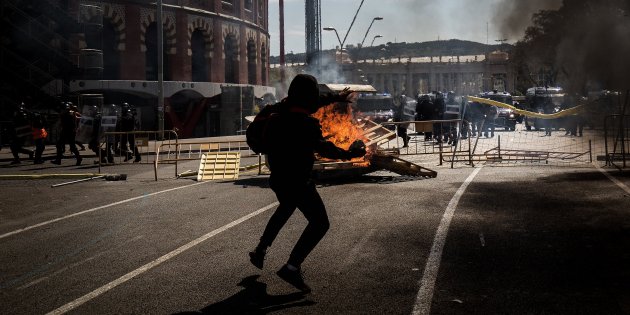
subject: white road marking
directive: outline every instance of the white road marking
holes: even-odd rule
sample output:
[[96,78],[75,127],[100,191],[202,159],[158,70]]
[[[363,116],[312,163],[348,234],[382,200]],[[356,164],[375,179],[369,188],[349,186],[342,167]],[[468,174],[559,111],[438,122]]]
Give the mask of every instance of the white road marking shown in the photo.
[[450,201],[439,224],[429,256],[427,260],[422,279],[420,281],[420,288],[418,292],[412,313],[414,315],[429,315],[433,296],[434,288],[440,265],[443,250],[451,221],[454,215],[455,210],[461,197],[470,183],[479,172],[483,166],[474,169],[457,191]]
[[341,265],[341,270],[344,270],[355,262],[365,245],[369,239],[376,231],[376,229],[370,229],[367,233],[363,235],[363,236],[360,240],[351,250],[346,258]]
[[93,260],[99,257],[109,253],[114,249],[118,249],[130,243],[140,239],[144,237],[144,235],[138,235],[128,240],[123,242],[117,246],[109,250],[104,251],[78,262],[74,263],[55,271],[48,275],[37,279],[17,288],[18,290],[22,290],[30,287],[43,281],[53,277],[75,267],[82,265],[82,264]]
[[594,164],[596,168],[614,183],[619,187],[629,194],[630,194],[630,188],[620,181],[614,177],[607,171],[600,167],[599,165],[595,164]]
[[63,314],[93,299],[147,271],[161,264],[203,242],[209,239],[260,214],[278,205],[278,202],[274,202],[234,221],[210,232],[174,250],[138,268],[126,274],[115,280],[110,282],[83,296],[60,307],[46,314],[48,315],[59,314]]
[[57,222],[81,215],[88,213],[115,206],[133,201],[160,194],[177,190],[191,187],[207,183],[208,182],[201,182],[193,184],[174,188],[173,188],[156,192],[150,193],[116,202],[101,206],[82,211],[61,217],[29,226],[16,230],[0,235],[0,239],[4,238],[20,233],[33,229],[51,224]]

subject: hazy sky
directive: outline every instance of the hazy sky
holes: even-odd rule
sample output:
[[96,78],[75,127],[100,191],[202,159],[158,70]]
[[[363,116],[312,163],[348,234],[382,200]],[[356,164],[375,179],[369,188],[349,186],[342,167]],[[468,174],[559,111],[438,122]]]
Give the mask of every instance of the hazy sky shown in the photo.
[[[383,20],[375,21],[365,41],[365,45],[369,45],[376,34],[384,36],[376,40],[374,45],[389,42],[419,42],[440,39],[458,39],[475,41],[485,43],[487,40],[493,44],[496,39],[507,38],[512,43],[520,37],[533,12],[543,8],[556,8],[560,1],[555,0],[392,0],[365,0],[354,25],[351,29],[345,44],[356,44],[361,42],[373,18],[381,15]],[[296,53],[305,51],[304,0],[285,0],[285,53],[292,51]],[[322,27],[330,26],[337,29],[342,41],[361,0],[321,0],[322,8]],[[278,0],[269,0],[269,30],[271,38],[271,55],[275,56],[279,55],[279,29]],[[501,26],[501,17],[508,14],[500,13],[512,11],[515,7],[519,7],[515,18],[519,29],[518,34],[511,34]],[[334,32],[322,31],[322,49],[331,49],[339,45]]]

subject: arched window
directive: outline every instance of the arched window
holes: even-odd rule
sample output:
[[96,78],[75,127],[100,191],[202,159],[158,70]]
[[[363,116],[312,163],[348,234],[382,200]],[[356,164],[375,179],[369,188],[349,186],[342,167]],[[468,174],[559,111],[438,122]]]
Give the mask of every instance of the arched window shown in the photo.
[[[145,37],[146,51],[146,69],[146,80],[151,81],[156,81],[158,78],[157,36],[157,26],[155,22],[152,22],[147,28]],[[163,36],[163,80],[167,81],[171,81],[171,73],[169,65],[169,60],[167,52],[167,44],[165,39],[164,41],[165,36]]]
[[191,58],[192,74],[192,80],[196,82],[208,82],[208,68],[210,64],[208,58],[207,45],[204,36],[203,30],[197,29],[191,34],[191,46],[192,54]]
[[266,45],[263,43],[261,46],[261,85],[267,85],[267,54]]
[[110,20],[105,20],[103,27],[103,64],[104,62],[103,79],[106,80],[115,80],[119,79],[120,75],[120,53],[117,48],[117,36],[115,28],[113,24]]
[[224,47],[225,59],[225,83],[238,83],[238,74],[239,70],[238,61],[238,43],[234,35],[228,35],[225,39]]
[[256,80],[257,75],[256,74],[257,66],[256,68],[257,53],[255,41],[252,39],[250,39],[247,44],[248,68],[248,83],[254,85],[257,83]]

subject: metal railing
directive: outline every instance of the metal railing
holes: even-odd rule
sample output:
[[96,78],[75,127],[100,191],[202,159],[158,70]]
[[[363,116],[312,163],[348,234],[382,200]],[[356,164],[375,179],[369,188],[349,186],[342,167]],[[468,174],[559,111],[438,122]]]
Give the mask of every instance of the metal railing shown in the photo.
[[[606,166],[614,166],[619,169],[626,168],[628,159],[630,159],[630,152],[628,152],[630,148],[630,115],[610,115],[605,117],[604,122],[605,154]],[[616,164],[616,162],[621,161],[621,166]]]
[[244,136],[240,136],[233,139],[218,139],[203,141],[184,141],[176,143],[163,143],[157,147],[154,162],[154,168],[155,180],[158,181],[158,164],[174,164],[175,168],[175,177],[178,177],[178,167],[180,161],[187,161],[200,160],[205,153],[224,152],[232,152],[236,151],[241,152],[241,157],[258,157],[258,162],[259,172],[260,174],[262,163],[262,156],[253,152],[247,144]]
[[399,135],[396,139],[396,147],[401,155],[413,155],[436,154],[440,154],[440,166],[442,162],[444,154],[453,154],[453,157],[457,156],[470,155],[470,150],[461,150],[461,144],[458,148],[458,142],[461,138],[462,126],[463,120],[459,119],[452,119],[448,120],[429,120],[419,121],[389,122],[383,123],[384,126],[395,126],[397,136],[399,133],[399,128],[411,127],[416,132],[409,135],[409,142],[414,146],[402,147],[400,143]]
[[[154,164],[158,159],[159,151],[162,146],[177,144],[179,140],[176,132],[172,130],[166,130],[164,131],[141,131],[119,132],[104,132],[98,147],[98,158],[99,174],[103,165],[120,163],[129,161],[128,156],[133,155],[135,164]],[[133,143],[137,151],[131,148],[129,142]]]

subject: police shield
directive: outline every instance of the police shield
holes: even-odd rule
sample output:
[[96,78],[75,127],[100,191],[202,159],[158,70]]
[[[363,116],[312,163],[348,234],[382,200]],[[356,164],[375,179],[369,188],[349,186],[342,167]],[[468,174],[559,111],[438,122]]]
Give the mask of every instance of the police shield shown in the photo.
[[96,111],[94,106],[84,105],[81,114],[81,118],[80,118],[76,136],[76,141],[83,143],[89,143],[92,137],[93,133],[94,120],[96,115]]
[[[102,133],[107,132],[113,132],[118,131],[117,128],[118,124],[120,121],[121,111],[120,107],[114,104],[108,104],[102,106],[101,131]],[[110,144],[116,151],[117,145],[118,140],[119,142],[119,136],[107,136],[106,142]]]

